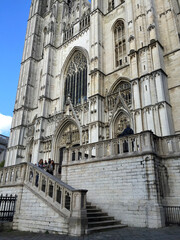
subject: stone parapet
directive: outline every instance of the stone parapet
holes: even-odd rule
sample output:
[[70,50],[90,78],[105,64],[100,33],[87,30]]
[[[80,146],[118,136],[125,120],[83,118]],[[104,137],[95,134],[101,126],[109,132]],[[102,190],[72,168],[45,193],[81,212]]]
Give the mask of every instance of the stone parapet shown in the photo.
[[70,148],[64,151],[64,160],[63,164],[64,166],[84,163],[114,159],[134,157],[139,155],[141,156],[149,154],[153,154],[159,157],[168,158],[174,156],[180,156],[180,135],[169,136],[165,137],[158,137],[150,131],[146,131],[139,134],[130,135],[125,137],[98,142]]

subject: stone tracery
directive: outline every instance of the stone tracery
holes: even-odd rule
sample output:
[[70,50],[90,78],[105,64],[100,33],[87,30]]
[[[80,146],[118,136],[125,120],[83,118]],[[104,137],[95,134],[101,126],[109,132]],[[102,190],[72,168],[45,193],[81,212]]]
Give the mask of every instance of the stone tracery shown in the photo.
[[131,107],[132,102],[131,89],[131,84],[128,82],[123,80],[119,82],[118,85],[115,86],[112,90],[110,94],[108,94],[107,99],[108,110],[113,110],[117,102],[118,96],[119,94],[119,92],[125,101],[127,105],[127,106]]
[[69,95],[71,99],[73,105],[81,104],[87,100],[87,60],[85,56],[79,51],[76,51],[71,60],[67,69],[66,75],[65,88],[65,104],[68,96]]
[[[113,127],[112,136],[116,138],[117,137],[121,134],[126,127],[126,126],[130,124],[131,126],[130,114],[129,116],[132,103],[131,84],[126,80],[120,80],[112,87],[109,93],[106,98],[106,109],[108,113],[108,120],[110,123],[113,122]],[[106,136],[107,138],[107,133]]]
[[126,44],[125,29],[124,22],[121,20],[120,20],[115,24],[114,31],[115,48],[115,55],[116,67],[124,65],[126,62],[127,64],[126,48]]

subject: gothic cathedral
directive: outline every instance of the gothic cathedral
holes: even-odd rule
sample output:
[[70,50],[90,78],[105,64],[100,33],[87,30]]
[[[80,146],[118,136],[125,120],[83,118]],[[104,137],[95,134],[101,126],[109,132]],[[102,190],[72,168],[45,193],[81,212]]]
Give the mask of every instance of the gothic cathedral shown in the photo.
[[72,0],[68,1],[52,0],[32,0],[26,35],[24,50],[15,106],[8,151],[6,165],[10,165],[26,161],[35,163],[41,158],[46,159],[51,156],[58,163],[60,156],[60,148],[74,146],[117,138],[129,124],[135,133],[149,130],[158,136],[166,136],[180,133],[180,124],[179,97],[180,93],[179,78],[180,48],[180,0],[167,0],[149,1],[139,0],[135,3],[131,0],[92,0],[90,4],[89,0]]
[[[124,224],[137,227],[164,227],[167,219],[172,219],[172,211],[167,213],[167,209],[180,205],[180,177],[179,173],[180,161],[180,49],[180,0],[91,0],[91,4],[88,0],[32,0],[28,23],[13,119],[11,131],[4,169],[0,169],[0,185],[3,194],[18,192],[18,209],[15,216],[14,228],[26,231],[45,231],[49,230],[74,235],[81,235],[88,232],[88,217],[86,205],[86,199]],[[55,163],[54,176],[39,168],[35,165],[40,159],[47,160],[51,158]],[[29,209],[29,198],[32,202],[32,206],[40,212]],[[49,217],[53,227],[59,224],[57,229],[51,227]],[[45,209],[49,209],[46,215]],[[58,216],[58,220],[53,216]]]

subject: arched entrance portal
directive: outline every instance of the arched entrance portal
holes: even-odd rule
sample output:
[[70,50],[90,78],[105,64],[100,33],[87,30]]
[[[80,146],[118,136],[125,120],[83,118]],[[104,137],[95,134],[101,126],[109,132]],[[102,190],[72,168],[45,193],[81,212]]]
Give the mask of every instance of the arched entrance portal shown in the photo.
[[63,159],[64,161],[64,156],[65,150],[71,147],[75,146],[79,146],[80,144],[80,135],[79,130],[76,124],[70,122],[68,123],[67,123],[60,133],[57,139],[57,146],[56,151],[58,151],[58,158],[57,158],[59,165],[58,173],[61,174]]

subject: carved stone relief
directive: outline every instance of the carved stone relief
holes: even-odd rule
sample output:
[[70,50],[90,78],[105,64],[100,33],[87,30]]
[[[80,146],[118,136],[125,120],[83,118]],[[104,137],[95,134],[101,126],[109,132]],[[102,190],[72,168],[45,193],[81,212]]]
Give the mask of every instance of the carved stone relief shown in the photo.
[[27,137],[33,137],[34,135],[34,125],[32,125],[28,127],[27,133]]
[[50,140],[42,143],[41,144],[40,152],[51,152],[52,146],[52,141]]
[[130,124],[130,120],[127,115],[126,115],[122,113],[122,115],[121,113],[117,119],[116,119],[114,127],[114,133],[115,137],[119,137],[117,136],[123,132],[123,131],[127,126],[128,125]]
[[80,136],[79,131],[76,125],[72,124],[69,124],[64,130],[60,137],[59,146],[61,147],[63,146],[70,147],[74,145],[80,144]]
[[89,141],[89,133],[88,129],[84,130],[83,129],[82,136],[82,142],[83,144],[87,144]]

